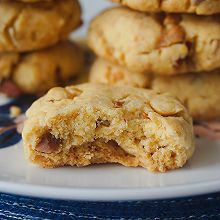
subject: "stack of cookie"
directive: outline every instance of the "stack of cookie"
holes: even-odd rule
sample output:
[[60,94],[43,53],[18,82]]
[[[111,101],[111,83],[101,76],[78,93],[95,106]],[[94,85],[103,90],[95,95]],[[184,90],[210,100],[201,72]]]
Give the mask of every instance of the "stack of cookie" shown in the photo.
[[99,57],[92,68],[90,76],[90,81],[95,82],[102,82],[112,84],[125,84],[139,87],[152,88],[159,92],[169,92],[178,97],[185,105],[189,110],[195,121],[206,120],[215,120],[220,118],[220,14],[220,0],[189,0],[185,1],[173,0],[151,1],[153,0],[113,0],[127,6],[109,9],[98,16],[92,21],[89,31],[88,41],[90,46]]
[[75,29],[81,25],[81,9],[78,0],[49,0],[45,1],[31,0],[23,0],[15,1],[11,0],[3,1],[0,1],[0,92],[10,96],[18,96],[23,93],[37,94],[41,94],[45,92],[53,86],[62,85],[74,77],[80,72],[83,65],[83,54],[78,46],[74,43],[66,40],[69,34]]

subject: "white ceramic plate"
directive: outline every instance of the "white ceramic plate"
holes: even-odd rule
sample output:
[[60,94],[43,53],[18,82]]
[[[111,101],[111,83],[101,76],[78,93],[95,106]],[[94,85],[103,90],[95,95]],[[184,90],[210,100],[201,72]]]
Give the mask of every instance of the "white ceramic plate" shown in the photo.
[[150,173],[144,169],[140,168],[128,168],[117,165],[100,165],[81,168],[74,168],[42,169],[29,164],[24,160],[23,155],[22,144],[20,143],[11,147],[0,149],[0,191],[10,193],[48,198],[79,200],[91,200],[95,201],[106,200],[132,200],[173,198],[175,197],[190,196],[220,191],[220,142],[201,140],[197,140],[197,149],[195,155],[184,168],[166,173],[162,174],[156,174]]
[[[153,199],[171,198],[185,196],[189,196],[220,191],[220,142],[202,140],[198,140],[196,153],[189,163],[184,168],[163,174],[152,174],[141,168],[127,168],[116,165],[100,165],[83,168],[74,168],[42,169],[26,163],[23,157],[22,143],[2,149],[0,148],[0,192],[14,193],[29,196],[34,196],[48,198],[79,200],[91,200],[95,201],[102,200],[130,200]],[[74,35],[81,36],[85,35],[88,22],[97,12],[110,5],[109,2],[102,0],[81,0],[84,9],[85,21],[85,26]],[[0,99],[0,104],[6,102],[2,99]]]

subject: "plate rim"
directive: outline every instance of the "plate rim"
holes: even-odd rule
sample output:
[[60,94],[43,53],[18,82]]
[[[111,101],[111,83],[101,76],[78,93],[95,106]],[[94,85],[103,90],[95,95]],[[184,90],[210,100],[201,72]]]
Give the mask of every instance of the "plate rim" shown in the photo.
[[185,184],[173,186],[160,187],[142,188],[116,188],[85,188],[87,187],[78,188],[49,186],[45,186],[33,184],[21,183],[17,183],[5,181],[0,180],[0,192],[4,193],[15,194],[21,196],[28,196],[47,199],[65,200],[78,201],[126,201],[149,200],[158,200],[171,199],[201,195],[218,192],[220,189],[220,180],[209,181],[205,182],[197,183]]

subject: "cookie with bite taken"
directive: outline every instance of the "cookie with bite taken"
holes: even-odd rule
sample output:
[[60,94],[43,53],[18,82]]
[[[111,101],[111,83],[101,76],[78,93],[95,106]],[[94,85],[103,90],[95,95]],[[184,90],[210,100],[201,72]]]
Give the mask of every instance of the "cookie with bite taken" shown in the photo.
[[192,120],[184,106],[176,99],[169,95],[156,93],[155,91],[123,86],[111,86],[103,84],[98,84],[89,83],[63,88],[59,87],[51,89],[47,94],[35,102],[33,104],[27,112],[27,119],[22,133],[26,158],[31,162],[44,167],[77,166],[86,166],[91,164],[106,163],[117,163],[127,166],[135,167],[140,166],[152,171],[164,172],[173,169],[180,168],[187,162],[194,152],[195,147]]

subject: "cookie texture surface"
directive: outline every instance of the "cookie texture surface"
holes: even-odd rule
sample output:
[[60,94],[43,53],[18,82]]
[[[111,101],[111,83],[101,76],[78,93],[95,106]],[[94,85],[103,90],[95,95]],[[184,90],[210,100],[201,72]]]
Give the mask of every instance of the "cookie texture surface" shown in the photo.
[[27,112],[27,117],[22,135],[24,143],[24,148],[26,156],[30,161],[44,167],[55,167],[67,165],[85,166],[90,164],[99,163],[118,163],[128,166],[141,166],[146,168],[151,171],[157,171],[164,172],[171,169],[182,167],[192,155],[194,151],[194,141],[192,123],[191,118],[183,105],[177,100],[171,96],[164,94],[158,94],[150,90],[141,89],[132,87],[114,87],[103,84],[88,84],[90,83],[63,88],[58,87],[50,90],[46,95],[35,102]]
[[133,9],[145,12],[159,12],[164,11],[162,12],[177,13],[194,13],[200,15],[209,15],[213,14],[218,13],[220,12],[220,0],[113,0],[111,1],[116,2],[129,7]]
[[2,15],[0,19],[0,52],[21,52],[35,50],[51,46],[64,39],[68,36],[71,31],[78,27],[81,23],[81,9],[79,4],[77,0],[57,0],[55,1],[43,1],[35,3],[28,4],[20,1],[0,1],[0,14]]
[[[60,43],[55,46],[30,53],[26,53],[22,54],[16,53],[3,54],[0,58],[0,91],[9,95],[12,91],[7,91],[12,88],[7,88],[10,80],[10,83],[17,87],[24,93],[36,94],[40,94],[45,92],[49,89],[55,86],[64,85],[71,79],[77,76],[81,72],[84,65],[84,55],[80,47],[76,44],[69,41],[65,41]],[[3,61],[8,59],[8,63]]]
[[170,77],[155,77],[152,84],[151,88],[159,92],[168,92],[177,97],[186,107],[188,109],[194,120],[218,120],[220,117],[220,86],[219,88],[220,80],[220,69],[209,73],[192,74]]
[[[172,75],[193,72],[210,71],[220,67],[220,15],[207,16],[185,15],[170,15],[156,14],[152,15],[133,11],[127,8],[119,7],[107,10],[95,18],[90,25],[88,41],[90,46],[96,54],[115,63],[125,67],[133,71],[143,73],[151,73],[165,75]],[[114,32],[112,28],[114,26]]]
[[[220,118],[220,95],[220,70],[216,70],[211,72],[204,72],[197,74],[186,74],[178,76],[152,76],[135,73],[119,66],[99,58],[94,64],[91,71],[89,78],[91,82],[111,84],[112,85],[126,85],[146,88],[153,89],[158,92],[166,92],[171,94],[177,97],[185,106],[188,110],[192,116],[194,120],[216,120]],[[136,82],[142,82],[146,81],[146,84],[142,83],[136,84],[135,85],[133,79],[135,75]],[[127,76],[125,77],[118,77],[120,76]]]
[[54,0],[17,0],[23,2],[30,3],[43,2],[41,1],[46,2],[50,2]]
[[20,57],[18,53],[0,53],[0,83],[5,79],[9,78],[11,74],[13,71],[14,65],[16,65],[19,61],[19,57]]
[[98,83],[104,83],[112,85],[116,85],[120,86],[121,85],[125,85],[143,88],[146,88],[150,86],[151,79],[150,75],[135,72],[131,72],[124,68],[117,65],[115,65],[108,61],[100,58],[94,62],[90,71],[89,77],[89,81],[91,82]]

